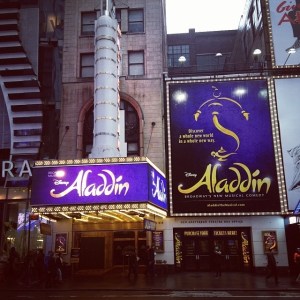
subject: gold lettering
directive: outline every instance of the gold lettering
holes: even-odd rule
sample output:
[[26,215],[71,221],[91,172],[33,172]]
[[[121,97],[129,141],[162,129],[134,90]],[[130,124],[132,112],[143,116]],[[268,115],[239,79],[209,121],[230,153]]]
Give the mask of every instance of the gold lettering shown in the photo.
[[228,178],[220,178],[220,164],[215,164],[213,167],[212,164],[207,165],[206,169],[203,175],[197,183],[192,186],[187,188],[183,188],[183,184],[178,184],[178,191],[183,194],[189,194],[193,192],[202,187],[206,188],[205,192],[214,193],[232,193],[239,192],[244,193],[250,191],[254,193],[259,193],[263,192],[268,193],[271,186],[271,179],[267,177],[263,178],[257,178],[260,174],[260,170],[256,169],[253,173],[244,163],[234,163],[233,166],[229,167],[229,170],[233,172],[236,178],[231,181],[228,180]]

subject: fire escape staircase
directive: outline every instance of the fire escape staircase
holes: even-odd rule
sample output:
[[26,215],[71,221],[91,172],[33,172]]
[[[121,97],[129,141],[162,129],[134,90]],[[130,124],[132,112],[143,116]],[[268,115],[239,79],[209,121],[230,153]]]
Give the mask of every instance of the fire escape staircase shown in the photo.
[[18,25],[20,10],[19,4],[15,2],[9,2],[5,3],[0,3],[0,81],[1,89],[6,106],[10,125],[11,146],[10,147],[10,160],[15,162],[16,174],[19,166],[25,160],[32,161],[38,158],[41,141],[42,131],[42,119],[43,115],[42,106],[41,93],[38,79],[24,50],[19,34],[19,29]]

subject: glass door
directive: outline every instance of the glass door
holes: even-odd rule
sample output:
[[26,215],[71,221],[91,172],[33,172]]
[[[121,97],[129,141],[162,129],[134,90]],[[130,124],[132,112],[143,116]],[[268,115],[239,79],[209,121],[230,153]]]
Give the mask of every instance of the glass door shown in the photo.
[[197,267],[199,271],[206,271],[210,270],[211,261],[210,260],[210,246],[209,239],[206,239],[200,238],[197,240],[198,252],[198,263]]
[[184,239],[183,248],[183,253],[184,269],[187,271],[206,271],[210,269],[210,258],[209,243],[209,239],[207,239],[196,237],[192,237],[194,238],[186,238]]
[[183,257],[184,269],[187,271],[193,271],[197,270],[197,256],[196,243],[196,239],[194,238],[185,238],[183,244]]
[[221,250],[223,259],[222,270],[225,271],[238,271],[242,270],[243,266],[242,261],[242,255],[241,250],[239,247],[239,243],[238,239],[232,238],[224,238],[222,239],[218,239],[213,241],[214,246],[218,246]]

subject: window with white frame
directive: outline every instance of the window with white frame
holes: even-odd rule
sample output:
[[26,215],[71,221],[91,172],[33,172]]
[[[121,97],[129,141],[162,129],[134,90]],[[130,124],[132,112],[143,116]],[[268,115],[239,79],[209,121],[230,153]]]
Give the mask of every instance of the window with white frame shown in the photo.
[[128,52],[128,75],[134,76],[137,75],[144,75],[144,52],[142,51],[132,51]]
[[81,54],[80,61],[80,77],[85,78],[94,77],[94,53],[83,53],[85,54]]

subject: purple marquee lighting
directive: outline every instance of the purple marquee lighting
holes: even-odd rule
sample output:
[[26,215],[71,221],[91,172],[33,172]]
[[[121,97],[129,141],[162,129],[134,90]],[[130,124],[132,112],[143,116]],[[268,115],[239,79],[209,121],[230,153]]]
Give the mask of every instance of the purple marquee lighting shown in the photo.
[[31,206],[90,204],[117,203],[133,203],[150,202],[163,209],[167,209],[166,182],[165,176],[147,163],[136,163],[132,164],[87,165],[66,165],[51,167],[33,167]]

